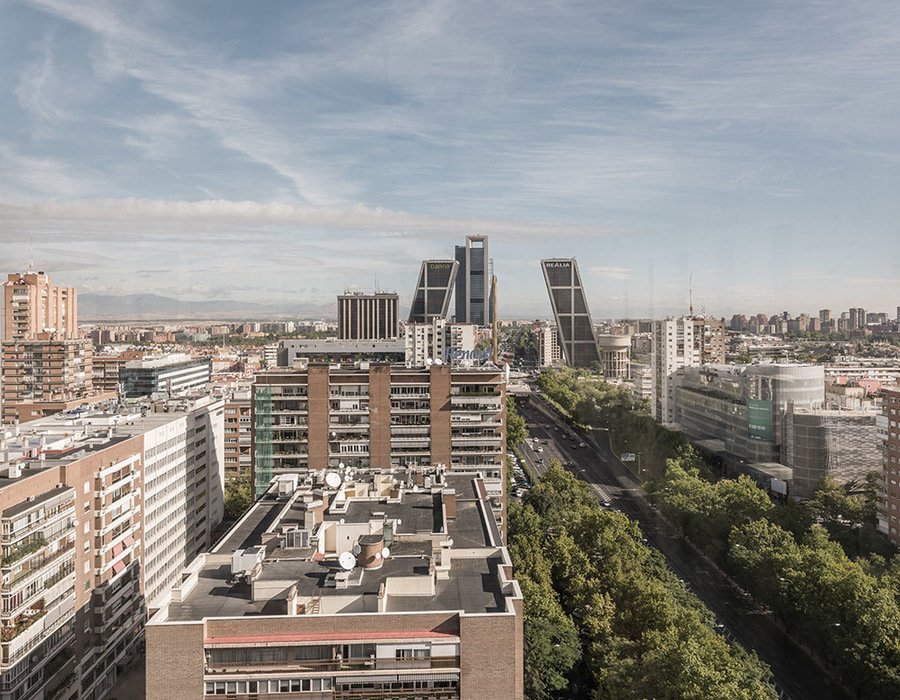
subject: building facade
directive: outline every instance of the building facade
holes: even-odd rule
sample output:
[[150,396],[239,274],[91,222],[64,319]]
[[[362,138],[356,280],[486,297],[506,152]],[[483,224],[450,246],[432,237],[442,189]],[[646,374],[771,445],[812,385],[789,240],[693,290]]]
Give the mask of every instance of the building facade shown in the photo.
[[401,698],[523,700],[523,598],[486,498],[486,487],[478,474],[451,473],[438,469],[386,469],[373,473],[330,472],[299,477],[286,475],[273,482],[259,501],[213,550],[198,557],[184,572],[167,605],[156,613],[147,626],[147,700],[162,700],[172,697],[211,698],[223,695],[240,700],[262,697],[314,698],[318,700]]
[[446,362],[450,364],[473,364],[473,353],[475,349],[477,327],[473,324],[461,324],[451,323],[441,318],[436,318],[428,323],[409,323],[404,326],[405,361],[406,367],[422,367],[434,361]]
[[883,461],[882,484],[878,506],[878,529],[886,535],[896,545],[900,546],[900,390],[891,390],[884,393],[883,414],[887,420],[886,432],[883,444]]
[[570,367],[589,367],[600,362],[596,331],[591,317],[576,260],[572,259],[548,259],[540,261],[542,268],[558,333],[558,342],[561,348],[563,357]]
[[182,353],[176,353],[162,356],[148,357],[127,362],[119,374],[126,398],[148,396],[155,393],[174,394],[190,389],[205,386],[210,380],[212,368],[211,358],[196,358]]
[[106,696],[127,658],[137,653],[152,591],[169,591],[184,565],[210,544],[210,533],[222,519],[221,452],[221,404],[201,397],[189,405],[147,405],[114,412],[93,411],[17,425],[3,433],[0,454],[0,512],[2,545],[0,699],[47,698],[62,700],[92,700]]
[[50,413],[55,410],[42,408],[40,404],[60,404],[90,397],[95,394],[92,378],[92,346],[89,340],[60,338],[54,334],[42,334],[42,339],[35,338],[3,342],[0,363],[3,378],[2,397],[2,423],[7,424],[15,420],[29,420],[33,412]]
[[252,471],[252,415],[251,404],[252,392],[250,387],[242,387],[229,392],[225,400],[224,411],[224,472],[226,481],[237,478],[250,478]]
[[343,340],[391,340],[400,338],[399,313],[399,296],[395,293],[377,292],[372,294],[358,293],[348,293],[338,296],[338,339]]
[[253,388],[253,457],[254,479],[257,496],[265,492],[274,476],[289,473],[307,473],[344,464],[363,469],[433,465],[443,465],[450,470],[480,470],[488,480],[503,482],[505,471],[505,386],[499,369],[452,370],[446,365],[415,369],[373,363],[367,367],[342,367],[337,370],[326,365],[310,365],[306,370],[269,372],[257,375]]
[[55,333],[59,339],[78,339],[77,293],[75,289],[57,286],[52,284],[49,276],[42,272],[29,271],[25,273],[11,273],[3,286],[3,322],[0,326],[0,341],[30,340],[43,333]]
[[562,355],[558,339],[558,331],[556,325],[540,325],[535,329],[536,341],[538,352],[538,363],[540,367],[549,367],[558,366],[562,360]]
[[429,323],[436,319],[446,319],[448,314],[450,301],[456,281],[459,265],[456,260],[427,260],[422,262],[420,273],[414,294],[408,319],[408,323]]
[[601,370],[606,379],[619,380],[630,380],[630,363],[631,335],[621,335],[597,334]]

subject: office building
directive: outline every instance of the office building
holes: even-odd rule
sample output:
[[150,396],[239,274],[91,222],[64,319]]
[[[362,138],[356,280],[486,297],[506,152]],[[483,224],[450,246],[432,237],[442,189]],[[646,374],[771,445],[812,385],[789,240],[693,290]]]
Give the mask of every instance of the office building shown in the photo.
[[296,339],[285,339],[279,342],[277,357],[277,367],[297,367],[306,366],[311,363],[348,364],[359,362],[375,362],[404,363],[406,355],[405,339],[401,338],[382,340],[342,340],[331,338],[322,340]]
[[446,362],[452,365],[461,365],[470,366],[490,359],[490,351],[475,356],[476,334],[477,327],[473,324],[463,324],[451,323],[442,318],[436,318],[428,323],[409,323],[404,326],[405,356],[406,367],[422,367],[434,361]]
[[562,360],[562,356],[560,346],[558,340],[558,331],[556,325],[542,325],[535,328],[536,344],[538,351],[538,363],[540,367],[549,367],[558,366]]
[[49,276],[43,272],[29,271],[22,274],[16,273],[9,274],[7,280],[3,285],[3,323],[0,327],[0,341],[30,340],[36,338],[38,334],[51,333],[61,340],[78,338],[77,294],[75,289],[57,286],[52,284]]
[[54,334],[42,333],[40,339],[13,340],[2,342],[2,358],[0,364],[2,368],[3,383],[2,423],[8,424],[16,420],[25,421],[73,407],[87,400],[96,400],[92,379],[92,346],[90,341],[81,339],[63,339]]
[[422,262],[420,273],[414,294],[408,319],[409,323],[429,323],[435,319],[446,319],[458,271],[459,263],[454,260],[427,260]]
[[[785,420],[790,409],[799,412],[804,410],[817,411],[823,407],[825,398],[823,368],[819,365],[767,364],[753,365],[735,365],[712,364],[682,368],[675,372],[670,384],[673,388],[672,403],[675,413],[674,422],[695,442],[706,441],[720,445],[714,450],[736,463],[761,464],[784,462],[786,433]],[[792,431],[791,440],[797,435]]]
[[576,260],[572,259],[546,259],[541,261],[542,268],[558,333],[558,340],[565,362],[571,367],[590,367],[600,361],[596,333],[591,317]]
[[99,391],[121,393],[123,389],[121,374],[127,362],[141,359],[148,353],[138,350],[126,350],[119,352],[106,352],[92,354],[92,379],[95,389]]
[[211,544],[211,533],[223,519],[222,461],[222,403],[203,397],[171,403],[147,404],[113,412],[96,409],[16,425],[3,433],[0,454],[0,518],[2,522],[2,654],[0,658],[0,697],[92,700],[106,695],[130,656],[136,655],[148,610],[154,610],[177,580],[184,566]]
[[396,293],[378,292],[371,294],[356,292],[348,292],[338,297],[338,339],[343,340],[391,340],[400,338],[399,315],[399,298]]
[[120,378],[126,397],[130,398],[148,396],[157,393],[173,395],[186,390],[203,386],[209,382],[212,369],[211,358],[199,358],[180,353],[173,353],[167,355],[146,357],[136,360],[128,361],[120,371]]
[[359,469],[443,465],[449,470],[480,471],[502,497],[505,474],[505,387],[502,373],[495,368],[456,370],[444,365],[410,369],[381,363],[366,366],[333,368],[325,365],[311,365],[305,370],[276,370],[257,375],[253,388],[253,458],[254,480],[257,496],[267,490],[273,477],[289,473],[307,474],[312,471],[337,467],[341,463]]
[[169,604],[152,616],[146,628],[148,700],[226,696],[240,700],[265,697],[318,698],[429,698],[440,700],[497,698],[523,700],[523,598],[486,498],[486,485],[477,473],[391,468],[369,474],[344,471],[279,477],[215,548],[191,562],[172,591]]
[[797,498],[810,498],[821,485],[827,475],[841,485],[855,480],[860,485],[865,483],[866,475],[872,471],[880,471],[882,466],[882,448],[877,435],[877,415],[874,411],[856,410],[833,410],[800,408],[790,403],[784,417],[784,430],[783,463],[793,470],[792,495]]
[[456,278],[455,301],[456,310],[455,319],[456,323],[470,323],[480,326],[491,325],[493,311],[490,300],[492,269],[487,236],[472,235],[467,237],[465,246],[455,246],[455,253],[458,269]]

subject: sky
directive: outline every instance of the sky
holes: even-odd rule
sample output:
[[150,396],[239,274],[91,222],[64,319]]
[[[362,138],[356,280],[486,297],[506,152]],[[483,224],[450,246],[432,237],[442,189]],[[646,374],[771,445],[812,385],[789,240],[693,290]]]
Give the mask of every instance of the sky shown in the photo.
[[687,311],[692,276],[694,308],[714,315],[859,307],[892,313],[900,302],[900,5],[889,1],[608,1],[248,2],[238,0],[109,2],[0,0],[0,273],[26,268],[33,242],[35,266],[82,293],[121,294],[152,293],[192,300],[229,299],[271,304],[327,303],[344,289],[394,289],[408,305],[422,258],[450,257],[468,233],[489,235],[502,317],[548,317],[550,311],[538,261],[546,257],[577,257],[594,317],[659,316]]

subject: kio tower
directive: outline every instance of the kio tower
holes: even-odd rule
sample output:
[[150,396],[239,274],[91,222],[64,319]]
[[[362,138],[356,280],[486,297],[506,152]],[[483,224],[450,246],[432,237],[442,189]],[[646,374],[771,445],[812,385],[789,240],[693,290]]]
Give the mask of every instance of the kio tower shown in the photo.
[[588,307],[576,261],[576,259],[548,259],[540,261],[544,275],[558,332],[558,341],[567,364],[572,367],[586,367],[600,360],[597,338]]
[[453,260],[424,260],[422,264],[410,311],[409,318],[409,323],[429,323],[436,318],[445,319],[447,315],[450,300],[456,279],[458,267],[458,263]]
[[471,323],[481,326],[489,325],[491,321],[491,311],[489,299],[490,289],[491,266],[487,236],[472,235],[466,237],[466,246],[455,246],[455,256],[459,266],[456,282],[456,323]]

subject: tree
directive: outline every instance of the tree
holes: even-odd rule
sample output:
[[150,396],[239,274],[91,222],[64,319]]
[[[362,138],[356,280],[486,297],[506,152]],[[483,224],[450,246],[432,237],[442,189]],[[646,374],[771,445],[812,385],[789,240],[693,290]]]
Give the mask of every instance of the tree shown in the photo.
[[506,405],[506,432],[507,446],[509,450],[513,450],[521,444],[527,439],[527,432],[525,420],[519,415],[515,405],[515,401],[511,397],[507,396]]
[[225,517],[228,520],[237,520],[249,508],[253,501],[252,486],[249,477],[239,477],[226,482],[224,495]]

